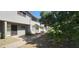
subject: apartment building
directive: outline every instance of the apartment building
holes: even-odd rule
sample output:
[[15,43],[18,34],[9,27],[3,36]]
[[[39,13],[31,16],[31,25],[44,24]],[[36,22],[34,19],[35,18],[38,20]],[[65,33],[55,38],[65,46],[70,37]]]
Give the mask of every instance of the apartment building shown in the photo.
[[[19,36],[29,34],[41,33],[39,32],[44,31],[44,26],[39,25],[41,24],[37,21],[37,18],[32,15],[29,11],[0,11],[0,38],[4,38],[8,36],[15,36],[15,35]],[[42,26],[40,27],[42,27],[42,29],[38,27]]]

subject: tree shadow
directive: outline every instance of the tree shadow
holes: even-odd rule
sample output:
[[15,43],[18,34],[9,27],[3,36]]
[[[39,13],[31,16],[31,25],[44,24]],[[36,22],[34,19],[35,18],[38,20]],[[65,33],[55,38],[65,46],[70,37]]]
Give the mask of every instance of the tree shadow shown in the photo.
[[26,45],[29,44],[36,44],[36,47],[39,48],[48,48],[47,42],[46,41],[44,37],[45,34],[43,33],[40,34],[30,35],[23,36],[25,35],[19,37],[21,38],[25,41],[27,42]]

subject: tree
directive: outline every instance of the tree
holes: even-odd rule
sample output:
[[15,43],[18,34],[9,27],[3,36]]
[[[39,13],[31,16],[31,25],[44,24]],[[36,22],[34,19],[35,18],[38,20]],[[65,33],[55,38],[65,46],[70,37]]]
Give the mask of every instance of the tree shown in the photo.
[[52,11],[49,13],[44,14],[46,13],[44,12],[42,12],[41,17],[41,22],[42,22],[46,25],[51,27],[51,29],[47,32],[49,33],[47,33],[49,38],[51,38],[48,40],[52,39],[53,43],[52,44],[56,47],[79,47],[79,12],[77,11]]

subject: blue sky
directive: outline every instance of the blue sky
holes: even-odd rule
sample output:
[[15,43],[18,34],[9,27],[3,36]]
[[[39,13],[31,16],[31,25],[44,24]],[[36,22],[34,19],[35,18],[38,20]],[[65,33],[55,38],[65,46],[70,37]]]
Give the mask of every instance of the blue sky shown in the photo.
[[40,18],[40,11],[32,11],[32,14],[38,18]]

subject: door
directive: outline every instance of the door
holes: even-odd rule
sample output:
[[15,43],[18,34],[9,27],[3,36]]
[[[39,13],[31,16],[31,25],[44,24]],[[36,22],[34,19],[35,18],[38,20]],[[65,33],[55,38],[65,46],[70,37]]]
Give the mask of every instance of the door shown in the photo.
[[11,25],[11,35],[17,35],[17,25]]

